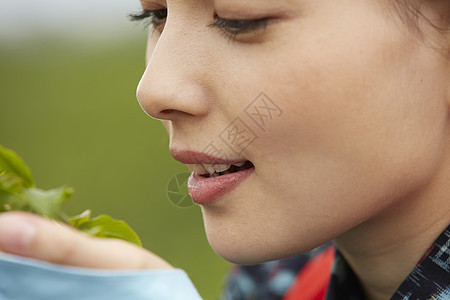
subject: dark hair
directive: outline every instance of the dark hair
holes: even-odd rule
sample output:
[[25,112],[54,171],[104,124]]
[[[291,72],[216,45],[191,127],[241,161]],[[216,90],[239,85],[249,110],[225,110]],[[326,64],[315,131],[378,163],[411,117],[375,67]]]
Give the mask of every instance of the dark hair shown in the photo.
[[[450,0],[387,0],[392,4],[397,12],[397,15],[406,26],[410,34],[411,34],[421,42],[426,45],[442,52],[447,59],[450,59],[450,40],[448,36],[450,33]],[[430,16],[426,15],[425,9],[429,12],[431,11],[435,16]],[[430,35],[430,29],[439,34]]]

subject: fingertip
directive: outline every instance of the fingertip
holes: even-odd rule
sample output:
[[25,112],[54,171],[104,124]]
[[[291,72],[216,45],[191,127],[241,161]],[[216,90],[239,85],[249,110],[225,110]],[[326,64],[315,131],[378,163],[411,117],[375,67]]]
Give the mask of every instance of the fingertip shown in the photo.
[[22,255],[25,254],[32,243],[36,235],[37,229],[37,225],[35,221],[26,214],[16,213],[2,213],[0,216],[0,250],[9,253]]
[[174,268],[169,263],[144,249],[130,243],[117,239],[94,238],[69,226],[52,220],[28,213],[18,212],[0,213],[0,251],[45,261],[52,263],[86,268],[131,270],[144,269],[169,269]]

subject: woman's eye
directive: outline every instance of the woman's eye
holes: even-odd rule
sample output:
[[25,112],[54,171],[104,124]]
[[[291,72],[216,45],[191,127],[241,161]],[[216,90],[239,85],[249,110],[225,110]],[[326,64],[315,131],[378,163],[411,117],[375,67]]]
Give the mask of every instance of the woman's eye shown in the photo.
[[148,24],[152,26],[154,30],[158,30],[160,28],[165,24],[167,17],[167,9],[160,9],[158,10],[145,10],[141,12],[137,13],[133,13],[129,15],[132,21],[142,21],[147,20]]
[[[218,28],[228,35],[230,39],[232,39],[239,35],[254,32],[258,30],[266,28],[270,18],[265,18],[249,20],[233,20],[216,17],[214,22],[208,26]],[[133,14],[129,14],[132,21],[148,21],[148,24],[152,26],[154,30],[162,31],[166,21],[167,17],[167,9],[161,9],[157,10],[145,10],[141,12]]]
[[265,29],[270,19],[266,18],[251,20],[234,20],[224,19],[216,17],[215,21],[208,26],[218,28],[230,35],[230,39],[242,34],[251,33],[261,29]]

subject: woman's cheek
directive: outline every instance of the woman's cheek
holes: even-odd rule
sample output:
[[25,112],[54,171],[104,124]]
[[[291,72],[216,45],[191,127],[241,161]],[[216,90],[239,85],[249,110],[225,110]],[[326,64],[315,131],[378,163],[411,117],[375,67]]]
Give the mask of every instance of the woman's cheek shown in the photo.
[[409,77],[408,71],[390,78],[385,72],[374,72],[372,63],[358,64],[349,59],[345,69],[321,69],[329,75],[320,77],[320,81],[307,83],[308,75],[300,72],[289,79],[303,81],[299,88],[284,89],[279,93],[274,92],[280,85],[272,84],[268,92],[283,110],[283,115],[266,130],[248,149],[255,161],[258,176],[251,192],[239,194],[225,214],[213,216],[208,209],[204,210],[208,235],[213,248],[221,255],[232,261],[245,262],[281,258],[308,250],[374,217],[428,181],[436,171],[437,165],[442,153],[441,141],[444,137],[445,109],[438,104],[422,103],[424,95],[418,90],[410,95],[396,93],[395,87]]

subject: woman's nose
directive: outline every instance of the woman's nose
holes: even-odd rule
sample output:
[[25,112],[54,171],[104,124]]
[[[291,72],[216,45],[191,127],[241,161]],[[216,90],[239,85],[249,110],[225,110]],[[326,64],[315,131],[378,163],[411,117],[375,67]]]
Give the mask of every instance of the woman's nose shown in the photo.
[[166,27],[157,42],[148,60],[147,67],[138,86],[137,95],[138,101],[145,112],[156,119],[169,120],[173,121],[180,116],[203,116],[208,113],[210,106],[207,75],[206,68],[208,68],[208,63],[203,58],[207,57],[202,53],[202,47],[198,45],[194,45],[185,31],[175,32]]

